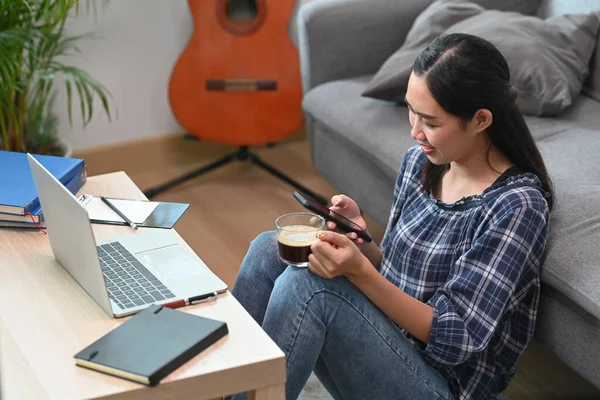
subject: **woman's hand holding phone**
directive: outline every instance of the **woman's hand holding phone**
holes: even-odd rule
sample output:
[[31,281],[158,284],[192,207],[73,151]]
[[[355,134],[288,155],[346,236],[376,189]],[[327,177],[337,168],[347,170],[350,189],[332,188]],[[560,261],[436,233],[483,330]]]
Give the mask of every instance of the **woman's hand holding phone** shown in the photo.
[[[334,195],[331,200],[332,205],[331,210],[341,215],[360,226],[363,230],[367,231],[367,225],[362,216],[359,208],[356,202],[346,195],[340,194],[338,195]],[[364,240],[357,237],[356,233],[346,233],[346,236],[352,240],[357,244],[362,244]],[[335,222],[329,221],[327,223],[328,229],[335,231],[337,227]]]
[[[295,191],[293,195],[305,208],[327,220],[327,228],[348,239],[357,246],[360,251],[371,263],[374,267],[378,269],[382,259],[383,255],[379,247],[375,244],[367,230],[367,225],[361,214],[360,210],[356,202],[347,196],[342,194],[333,196],[331,200],[332,206],[329,208],[314,200]],[[335,243],[330,244],[335,248]]]
[[[338,233],[344,232],[352,240],[357,244],[365,242],[372,242],[372,238],[366,230],[366,224],[361,215],[358,207],[355,202],[346,196],[342,195],[337,195],[332,198],[333,207],[328,208],[310,197],[295,191],[293,194],[294,198],[308,210],[320,216],[329,222],[334,222],[327,227],[331,230],[339,231]],[[359,242],[354,241],[358,238],[362,240]],[[336,209],[341,211],[342,213],[335,212]],[[356,220],[359,224],[353,221]]]
[[[361,227],[367,233],[367,225],[361,214],[360,209],[355,201],[341,193],[340,195],[334,195],[331,200],[332,204],[331,210],[345,217]],[[366,243],[363,239],[358,237],[356,233],[350,232],[345,235],[356,244],[360,251],[371,263],[378,270],[382,259],[382,254],[380,249],[373,241]],[[329,221],[327,223],[328,229],[336,230],[336,223]]]

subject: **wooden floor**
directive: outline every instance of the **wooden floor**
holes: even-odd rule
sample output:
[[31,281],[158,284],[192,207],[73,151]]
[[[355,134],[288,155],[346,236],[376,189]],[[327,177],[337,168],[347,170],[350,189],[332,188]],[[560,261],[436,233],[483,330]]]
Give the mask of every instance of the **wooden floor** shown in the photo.
[[[156,196],[155,200],[190,203],[190,207],[177,224],[175,228],[207,265],[229,285],[233,286],[238,269],[250,242],[259,232],[274,229],[274,220],[283,213],[304,210],[292,197],[293,188],[258,167],[243,161],[234,162]],[[85,158],[89,176],[124,170],[143,191],[227,155],[237,148],[196,140],[185,140],[182,134],[177,134],[74,153],[74,157]],[[524,355],[516,377],[506,393],[513,399],[600,399],[600,391],[571,371],[540,344],[533,342]],[[328,198],[337,193],[336,189],[317,174],[310,161],[308,145],[304,132],[300,130],[273,148],[252,148],[262,159],[314,191]],[[377,242],[382,238],[383,229],[366,216],[369,228]]]

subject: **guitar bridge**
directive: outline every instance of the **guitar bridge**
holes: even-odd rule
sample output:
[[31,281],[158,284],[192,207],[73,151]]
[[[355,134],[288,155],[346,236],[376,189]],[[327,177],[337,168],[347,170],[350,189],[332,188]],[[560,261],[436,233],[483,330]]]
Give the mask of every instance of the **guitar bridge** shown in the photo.
[[206,82],[206,87],[207,91],[216,91],[239,92],[273,91],[277,90],[277,81],[270,79],[208,79]]

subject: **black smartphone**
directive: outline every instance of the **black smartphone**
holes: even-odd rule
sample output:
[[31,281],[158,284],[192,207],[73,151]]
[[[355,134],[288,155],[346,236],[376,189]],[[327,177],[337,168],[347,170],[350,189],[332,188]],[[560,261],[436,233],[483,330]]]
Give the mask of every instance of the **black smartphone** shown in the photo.
[[318,215],[322,216],[325,220],[335,222],[337,226],[337,228],[347,233],[353,232],[355,234],[366,242],[371,242],[372,240],[371,236],[357,224],[353,222],[336,212],[321,204],[307,195],[303,195],[294,190],[293,196],[307,209]]

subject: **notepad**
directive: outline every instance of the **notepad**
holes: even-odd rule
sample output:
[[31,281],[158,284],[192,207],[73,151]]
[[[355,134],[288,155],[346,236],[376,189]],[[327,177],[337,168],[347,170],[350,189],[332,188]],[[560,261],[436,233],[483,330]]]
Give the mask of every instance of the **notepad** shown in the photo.
[[[146,227],[165,228],[172,228],[173,226],[190,205],[185,203],[162,202],[127,199],[109,198],[110,202],[123,214],[138,226]],[[116,224],[127,224],[124,220],[104,202],[100,197],[87,194],[83,194],[78,197],[79,202],[86,208],[91,223]]]
[[228,328],[225,322],[202,317],[181,311],[156,305],[151,305],[79,352],[74,356],[76,365],[150,386],[156,385],[166,376],[228,334]]
[[[111,199],[111,203],[133,222],[137,224],[141,224],[149,217],[159,204],[158,202],[146,201],[141,201],[118,199]],[[84,194],[78,199],[86,209],[88,213],[90,220],[98,220],[125,223],[125,221],[98,197]]]

